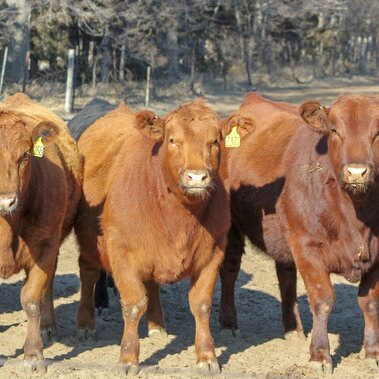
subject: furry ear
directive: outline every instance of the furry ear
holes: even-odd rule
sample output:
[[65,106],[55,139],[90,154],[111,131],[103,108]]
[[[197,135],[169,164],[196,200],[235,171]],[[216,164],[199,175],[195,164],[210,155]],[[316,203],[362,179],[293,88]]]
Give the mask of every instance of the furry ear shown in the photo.
[[165,124],[164,121],[151,111],[144,110],[137,113],[135,119],[135,127],[143,134],[147,137],[153,139],[157,141],[162,141],[164,136],[164,128]]
[[41,138],[44,145],[47,145],[53,141],[57,138],[60,132],[60,130],[58,126],[52,122],[48,121],[43,121],[41,122],[35,126],[32,132],[32,140],[34,144],[36,143],[39,138]]
[[305,122],[310,128],[312,130],[318,133],[324,134],[328,132],[329,128],[329,119],[328,121],[329,108],[322,106],[318,101],[314,100],[309,100],[300,105],[299,109],[299,113],[302,118]]
[[221,121],[221,131],[223,140],[230,133],[233,127],[237,127],[237,131],[241,138],[243,137],[252,131],[255,127],[255,123],[253,119],[249,116],[247,116],[236,113]]

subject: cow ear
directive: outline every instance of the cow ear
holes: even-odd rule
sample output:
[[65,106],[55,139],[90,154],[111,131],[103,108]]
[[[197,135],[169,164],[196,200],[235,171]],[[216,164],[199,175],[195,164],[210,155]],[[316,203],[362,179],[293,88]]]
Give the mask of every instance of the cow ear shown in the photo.
[[238,114],[234,114],[227,118],[221,121],[221,131],[223,140],[231,132],[233,127],[236,127],[238,133],[240,137],[243,137],[255,129],[255,123],[253,119],[249,116]]
[[329,128],[329,123],[328,118],[329,108],[321,105],[318,101],[314,100],[309,100],[311,101],[307,101],[300,105],[299,109],[299,113],[302,118],[310,128],[318,133],[324,134],[328,132]]
[[151,111],[144,110],[137,113],[135,119],[135,127],[143,134],[149,138],[153,139],[157,141],[162,141],[164,136],[164,121]]
[[56,139],[60,132],[60,130],[58,126],[54,123],[49,121],[43,121],[41,122],[35,126],[32,132],[32,140],[35,145],[36,142],[40,137],[44,145],[47,145]]

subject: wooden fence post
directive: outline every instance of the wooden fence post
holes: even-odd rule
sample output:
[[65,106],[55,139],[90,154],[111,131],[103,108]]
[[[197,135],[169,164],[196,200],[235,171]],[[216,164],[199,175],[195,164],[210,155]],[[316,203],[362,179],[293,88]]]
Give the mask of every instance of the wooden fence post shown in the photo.
[[8,48],[6,45],[4,52],[2,68],[1,72],[0,81],[0,94],[1,96],[3,86],[5,71],[7,59],[8,52]]
[[75,69],[74,71],[75,63],[75,50],[73,49],[69,49],[68,56],[68,62],[67,79],[66,86],[65,107],[65,112],[70,114],[73,110],[74,81],[74,75]]
[[145,108],[148,108],[149,102],[150,83],[151,69],[151,68],[149,65],[147,68],[146,91],[145,102]]

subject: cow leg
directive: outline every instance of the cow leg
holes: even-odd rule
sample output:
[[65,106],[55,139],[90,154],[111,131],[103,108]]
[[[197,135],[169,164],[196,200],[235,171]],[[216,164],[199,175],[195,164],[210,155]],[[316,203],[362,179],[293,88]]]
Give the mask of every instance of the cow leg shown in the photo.
[[100,276],[95,286],[95,306],[98,315],[102,317],[102,319],[107,320],[109,317],[110,312],[109,309],[109,301],[107,279],[108,273],[104,270],[100,270]]
[[220,269],[221,287],[221,298],[219,319],[221,330],[230,330],[232,335],[236,337],[239,333],[239,331],[235,301],[235,285],[239,272],[241,264],[241,258],[244,251],[244,237],[240,232],[236,226],[233,223],[228,234],[228,241],[225,253],[225,259]]
[[365,322],[364,337],[365,358],[366,358],[372,367],[377,369],[379,365],[379,337],[378,314],[379,284],[379,266],[376,266],[362,278],[358,292],[358,303],[363,313]]
[[26,279],[21,291],[21,303],[27,317],[27,326],[26,337],[24,345],[24,362],[26,367],[31,370],[46,371],[46,368],[43,355],[43,343],[41,335],[41,326],[40,328],[42,310],[44,306],[46,293],[49,282],[52,279],[55,268],[55,264],[58,248],[54,249],[47,249],[41,253],[41,257],[31,268],[26,275]]
[[145,286],[137,274],[129,266],[127,261],[124,266],[118,267],[112,273],[113,277],[120,294],[120,298],[124,323],[124,330],[120,352],[119,365],[125,370],[127,375],[136,375],[139,371],[139,347],[140,349],[138,330],[139,321],[146,310],[148,301]]
[[49,282],[48,288],[46,293],[45,304],[43,308],[41,319],[41,331],[43,340],[46,344],[47,342],[57,340],[57,330],[55,321],[55,317],[53,299],[54,275],[55,277],[56,264],[55,266],[54,272]]
[[98,279],[100,269],[93,264],[84,259],[82,255],[79,258],[79,262],[81,285],[81,294],[77,317],[77,335],[79,340],[83,341],[94,337],[95,333],[95,314],[94,293],[95,285]]
[[196,326],[195,347],[197,358],[197,365],[200,371],[204,372],[219,373],[220,369],[215,353],[213,341],[210,331],[209,324],[209,320],[212,302],[212,298],[219,268],[222,262],[223,254],[223,250],[217,250],[211,261],[201,271],[198,276],[191,278],[191,284],[189,294],[189,303],[191,311],[195,319]]
[[[319,372],[328,373],[332,373],[332,362],[330,354],[330,349],[327,328],[328,319],[334,303],[335,296],[333,287],[331,283],[329,273],[325,272],[323,268],[314,266],[303,258],[296,262],[305,284],[310,304],[311,311],[313,316],[313,325],[311,342],[310,347],[310,361],[313,368]],[[302,255],[309,254],[309,249],[304,249]]]
[[282,318],[285,334],[285,339],[292,339],[293,336],[305,339],[303,328],[300,317],[297,300],[296,286],[297,282],[297,271],[295,265],[284,265],[280,262],[276,262],[276,271],[278,279],[281,296]]
[[163,313],[160,298],[160,288],[158,283],[152,282],[146,282],[145,285],[148,295],[147,315],[148,331],[149,336],[157,334],[161,336],[163,335],[167,336],[165,328]]

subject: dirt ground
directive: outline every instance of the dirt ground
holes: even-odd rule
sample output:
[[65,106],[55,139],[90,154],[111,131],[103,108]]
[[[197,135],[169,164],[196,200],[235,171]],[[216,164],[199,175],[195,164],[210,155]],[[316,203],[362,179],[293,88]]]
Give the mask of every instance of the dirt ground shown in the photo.
[[[298,285],[299,306],[308,341],[287,341],[283,339],[278,285],[272,260],[248,245],[237,284],[236,297],[241,335],[237,338],[221,335],[218,326],[220,287],[218,282],[214,298],[211,319],[211,328],[216,347],[216,353],[222,368],[221,378],[319,378],[308,366],[308,351],[312,320],[303,283],[300,278]],[[111,314],[108,321],[98,318],[96,340],[81,344],[76,341],[75,322],[79,298],[78,253],[75,236],[71,235],[61,247],[55,283],[55,303],[59,340],[46,346],[44,352],[49,365],[45,378],[121,378],[125,376],[116,367],[123,327],[117,294],[110,288]],[[188,282],[162,286],[162,300],[165,314],[168,336],[148,337],[145,319],[141,321],[140,330],[141,349],[140,354],[141,370],[139,378],[199,378],[195,369],[194,332],[194,321],[189,309],[187,297]],[[329,321],[329,336],[334,367],[333,379],[362,378],[368,379],[379,378],[379,372],[368,367],[362,358],[361,349],[363,334],[363,318],[357,303],[357,287],[338,276],[332,276],[337,299]],[[0,378],[24,378],[29,376],[23,370],[22,364],[26,319],[19,300],[19,294],[23,279],[23,273],[6,280],[0,280]],[[291,88],[260,89],[261,93],[273,99],[297,103],[307,98],[317,98],[327,105],[338,95],[348,92],[377,93],[379,83],[361,79],[353,82],[345,80],[334,83],[327,82]],[[225,116],[238,108],[243,96],[243,90],[205,94],[206,98],[221,116]],[[151,108],[159,113],[173,108],[186,97],[184,96],[152,103]],[[135,104],[136,109],[143,106]],[[89,99],[80,99],[84,103]]]

